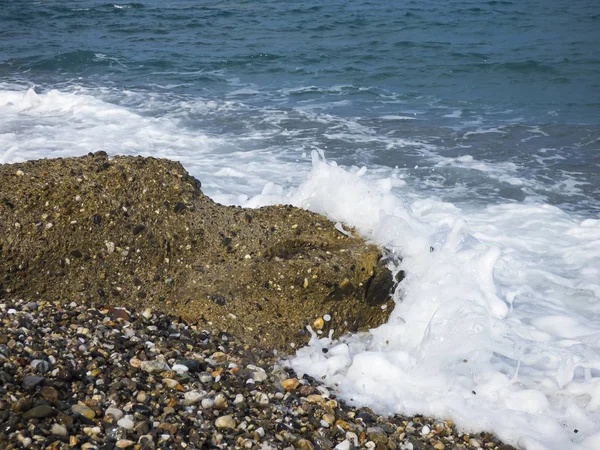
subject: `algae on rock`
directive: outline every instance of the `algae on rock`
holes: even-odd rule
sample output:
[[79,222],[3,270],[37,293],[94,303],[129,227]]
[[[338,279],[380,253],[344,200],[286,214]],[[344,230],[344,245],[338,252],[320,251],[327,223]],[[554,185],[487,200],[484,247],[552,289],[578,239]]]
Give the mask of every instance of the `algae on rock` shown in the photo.
[[301,345],[309,341],[306,326],[328,313],[331,319],[322,331],[335,330],[335,336],[351,331],[365,330],[385,322],[394,305],[389,295],[393,283],[391,275],[380,261],[380,251],[360,238],[351,238],[341,233],[323,216],[290,206],[272,206],[256,209],[218,205],[202,193],[200,183],[188,174],[179,163],[162,159],[117,156],[110,159],[103,151],[78,158],[40,160],[0,166],[0,298],[56,299],[137,308],[149,307],[181,316],[190,323],[210,324],[241,338],[250,345],[288,350],[291,344]]

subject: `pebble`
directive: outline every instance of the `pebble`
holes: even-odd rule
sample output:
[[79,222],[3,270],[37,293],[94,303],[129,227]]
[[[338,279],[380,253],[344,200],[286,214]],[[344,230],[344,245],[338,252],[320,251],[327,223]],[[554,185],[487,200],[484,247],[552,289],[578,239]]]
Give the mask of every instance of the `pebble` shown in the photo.
[[180,364],[175,364],[174,366],[173,364],[172,370],[178,374],[178,375],[182,375],[190,370],[186,365]]
[[47,405],[41,405],[31,409],[23,414],[23,418],[26,420],[33,419],[39,419],[56,416],[57,410]]
[[66,426],[56,423],[52,425],[51,432],[51,433],[55,435],[63,437],[68,435],[68,432]]
[[202,398],[201,404],[202,408],[207,409],[211,409],[214,405],[214,397],[207,397],[203,399]]
[[201,401],[206,395],[206,392],[202,393],[196,390],[192,391],[189,391],[184,394],[184,399],[182,402],[183,405],[187,406],[195,404]]
[[84,417],[88,419],[93,419],[95,416],[95,412],[90,408],[84,405],[76,404],[71,407],[71,411],[76,414],[79,414]]
[[117,424],[118,426],[128,430],[132,430],[134,427],[134,422],[129,417],[125,417],[117,421]]
[[227,400],[224,395],[220,394],[215,397],[214,404],[214,408],[219,410],[223,410],[227,408],[228,404]]
[[218,428],[228,428],[230,429],[235,428],[235,422],[232,416],[230,415],[227,415],[216,418],[215,425]]
[[39,385],[44,382],[44,378],[40,376],[25,376],[23,379],[22,384],[24,388],[24,389],[28,390],[33,389]]
[[290,378],[281,382],[281,383],[283,387],[286,391],[290,391],[293,390],[297,388],[299,384],[299,380],[296,378]]
[[152,374],[153,373],[158,373],[170,370],[170,367],[166,363],[159,361],[142,361],[140,364],[140,369]]
[[268,380],[268,376],[263,368],[256,368],[256,370],[252,373],[252,377],[254,381],[258,382],[262,382]]
[[269,396],[265,393],[261,393],[259,396],[258,400],[258,404],[263,407],[265,407],[269,405],[270,401]]
[[136,443],[135,442],[130,440],[124,439],[119,439],[115,444],[116,447],[121,448],[127,448],[132,446]]
[[120,409],[114,408],[111,407],[111,408],[106,409],[105,414],[107,416],[109,415],[113,417],[116,421],[118,421],[122,418],[124,414]]

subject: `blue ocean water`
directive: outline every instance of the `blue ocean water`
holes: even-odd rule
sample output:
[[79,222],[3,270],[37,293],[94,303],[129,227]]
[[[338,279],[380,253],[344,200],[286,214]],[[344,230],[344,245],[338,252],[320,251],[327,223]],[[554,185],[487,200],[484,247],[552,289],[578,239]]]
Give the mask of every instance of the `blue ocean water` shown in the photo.
[[[405,176],[419,181],[424,188],[452,201],[522,201],[532,198],[594,216],[600,211],[600,6],[596,0],[583,0],[570,4],[559,0],[489,1],[296,1],[147,1],[135,3],[106,3],[86,0],[65,2],[59,1],[3,2],[0,17],[0,79],[3,83],[36,88],[36,92],[88,88],[97,97],[159,118],[167,112],[186,128],[235,141],[237,151],[269,148],[276,157],[296,160],[301,145],[325,149],[328,157],[342,164],[362,164],[406,168]],[[497,176],[450,159],[466,154],[485,164],[500,163],[508,172]],[[180,103],[200,98],[204,101],[230,102],[231,107],[212,112],[187,110]],[[441,156],[451,162],[432,171]],[[139,95],[122,97],[125,90]]]
[[522,450],[599,449],[600,445],[600,4],[597,0],[430,0],[234,1],[150,0],[127,4],[92,1],[0,1],[0,164],[38,158],[75,156],[101,150],[114,154],[137,154],[175,159],[202,182],[202,190],[219,202],[254,207],[283,201],[325,214],[402,257],[390,265],[409,274],[394,294],[398,303],[388,323],[369,333],[332,342],[324,338],[304,347],[290,363],[298,370],[329,381],[341,399],[370,407],[381,413],[417,413],[449,418],[470,431],[491,431]]

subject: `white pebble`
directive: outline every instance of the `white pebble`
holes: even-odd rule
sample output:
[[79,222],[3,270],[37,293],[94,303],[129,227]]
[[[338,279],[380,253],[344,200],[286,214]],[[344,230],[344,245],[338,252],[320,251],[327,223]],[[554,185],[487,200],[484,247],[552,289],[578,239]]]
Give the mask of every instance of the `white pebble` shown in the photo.
[[235,427],[235,422],[232,416],[230,415],[226,415],[220,417],[216,419],[215,424],[216,428],[228,428],[230,429]]
[[202,400],[206,396],[206,392],[193,391],[189,391],[184,394],[184,399],[183,404],[186,406],[192,405],[197,403]]
[[52,426],[51,431],[52,435],[61,436],[66,436],[67,434],[67,428],[63,425],[61,425],[57,423],[56,423]]
[[329,314],[325,314],[323,317],[323,320],[327,322],[331,320],[331,316]]
[[173,364],[172,370],[176,372],[178,375],[182,375],[189,371],[189,369],[187,366],[180,364],[175,364],[174,366]]
[[110,407],[105,411],[105,415],[111,415],[114,419],[118,421],[119,420],[123,417],[124,414],[123,413],[121,410],[116,408]]
[[335,448],[337,450],[350,450],[351,446],[351,445],[350,441],[346,439],[338,444]]
[[213,398],[207,397],[202,400],[201,404],[204,409],[209,409],[213,407],[214,405],[214,400]]
[[130,418],[126,417],[121,419],[117,422],[117,425],[128,430],[130,430],[134,428],[134,422]]
[[268,395],[265,393],[261,393],[258,400],[259,405],[264,406],[265,406],[269,405],[270,401]]
[[429,426],[425,425],[424,425],[421,430],[421,434],[424,435],[424,436],[429,434],[431,430],[430,430]]
[[322,396],[322,397],[327,398],[331,397],[330,396],[330,393],[328,389],[326,387],[322,386],[317,386],[317,389]]
[[253,373],[253,379],[258,382],[261,382],[267,380],[268,377],[266,373],[262,368],[258,368],[258,370],[254,372]]

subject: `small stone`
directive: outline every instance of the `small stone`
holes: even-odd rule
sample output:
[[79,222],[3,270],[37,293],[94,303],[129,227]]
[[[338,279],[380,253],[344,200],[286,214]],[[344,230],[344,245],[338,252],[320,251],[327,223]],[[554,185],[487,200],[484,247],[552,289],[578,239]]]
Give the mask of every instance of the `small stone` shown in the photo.
[[128,416],[118,420],[117,425],[123,428],[128,430],[132,430],[134,427],[134,422]]
[[44,378],[39,376],[25,376],[22,381],[22,385],[25,390],[31,390],[38,386],[39,385],[44,382]]
[[265,407],[269,405],[270,401],[270,400],[267,394],[265,393],[261,393],[258,398],[258,404],[261,406]]
[[127,448],[132,446],[136,443],[135,442],[130,440],[124,439],[119,439],[115,444],[116,447],[121,448]]
[[154,439],[152,435],[148,434],[144,435],[142,435],[138,440],[138,444],[142,446],[142,448],[154,448]]
[[185,406],[189,406],[197,403],[201,401],[206,395],[206,393],[202,393],[196,390],[193,391],[185,392],[183,402],[181,403]]
[[214,404],[214,408],[219,410],[223,410],[227,408],[228,404],[227,400],[224,395],[220,394],[215,397]]
[[159,373],[163,371],[170,370],[170,368],[166,363],[159,361],[142,361],[140,364],[140,368],[145,371],[149,373]]
[[314,446],[309,440],[305,439],[299,439],[295,444],[295,448],[299,450],[314,450]]
[[122,411],[119,409],[111,407],[112,408],[107,408],[105,412],[105,416],[111,415],[116,421],[120,420],[123,416],[124,415]]
[[23,418],[26,420],[43,418],[52,417],[56,416],[57,410],[47,405],[41,405],[31,409],[23,414]]
[[309,403],[316,403],[320,404],[324,403],[324,401],[323,397],[319,394],[310,394],[312,395],[308,395],[306,398]]
[[48,386],[43,386],[40,391],[40,396],[45,400],[52,404],[55,404],[58,400],[59,396],[58,392],[55,388]]
[[145,226],[140,224],[140,225],[135,226],[133,230],[133,234],[136,235],[140,234],[140,233],[146,229],[146,227]]
[[233,403],[235,406],[239,406],[243,404],[245,400],[243,395],[241,394],[236,394],[236,396],[234,400],[233,399]]
[[207,397],[202,400],[201,404],[203,409],[209,409],[213,407],[214,405],[214,398],[210,397]]
[[181,376],[189,371],[189,369],[187,366],[180,364],[175,364],[174,366],[173,364],[172,370],[176,373]]
[[286,391],[290,391],[293,390],[297,388],[299,384],[299,380],[296,378],[290,378],[281,382],[281,383],[283,387]]
[[214,354],[213,352],[212,359],[214,359],[217,363],[221,363],[227,360],[227,356],[225,353],[221,352],[215,352]]
[[302,385],[301,387],[300,385],[299,391],[300,395],[305,396],[305,397],[314,393],[315,391],[314,387],[313,387],[309,385]]
[[232,416],[230,415],[226,415],[220,417],[216,419],[215,424],[216,427],[221,429],[225,428],[227,429],[231,429],[235,428],[235,422]]
[[176,380],[169,378],[164,378],[162,381],[162,383],[166,386],[171,389],[177,389],[178,387],[181,388],[181,386]]
[[145,391],[139,391],[136,397],[137,402],[142,403],[143,403],[146,401],[147,397],[147,395]]
[[[351,442],[347,439],[344,440],[337,445],[336,444],[335,450],[350,450],[352,447],[353,449]],[[402,448],[404,447],[400,447],[398,448]],[[409,447],[405,447],[403,448],[407,448]]]
[[149,425],[147,421],[141,421],[136,424],[134,428],[134,432],[138,435],[145,435],[148,433],[149,429]]
[[166,423],[161,423],[158,428],[158,429],[167,433],[171,435],[175,435],[177,433],[178,425],[176,424],[168,423],[164,422]]
[[12,405],[11,410],[16,413],[21,413],[26,411],[30,409],[33,405],[33,398],[29,397],[25,397],[20,399]]
[[78,404],[71,406],[71,411],[76,414],[79,414],[84,417],[91,420],[91,419],[95,418],[95,412],[90,408],[84,405]]
[[429,434],[431,431],[431,430],[428,425],[424,425],[421,430],[421,434],[425,436]]
[[313,323],[313,328],[316,330],[320,330],[322,329],[324,325],[324,321],[323,319],[319,317]]
[[267,380],[268,377],[265,371],[261,368],[256,368],[259,370],[254,371],[252,375],[254,380],[258,382],[262,382],[266,380]]
[[67,428],[63,425],[56,423],[52,425],[51,432],[54,435],[62,437],[67,436],[68,434]]
[[322,416],[322,420],[328,424],[329,427],[335,423],[335,416],[332,414],[327,413]]
[[152,317],[152,310],[149,308],[147,308],[143,310],[141,314],[145,319],[150,320]]

